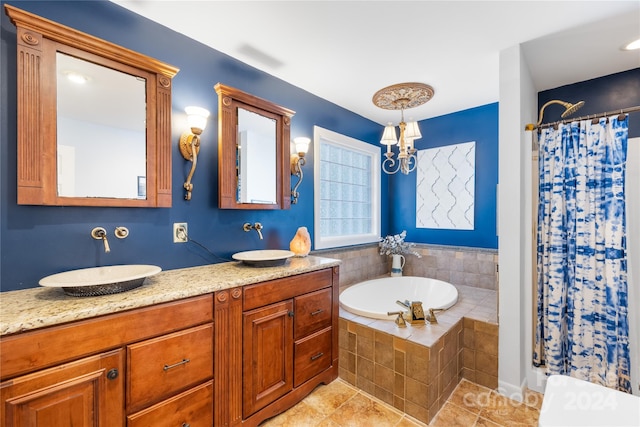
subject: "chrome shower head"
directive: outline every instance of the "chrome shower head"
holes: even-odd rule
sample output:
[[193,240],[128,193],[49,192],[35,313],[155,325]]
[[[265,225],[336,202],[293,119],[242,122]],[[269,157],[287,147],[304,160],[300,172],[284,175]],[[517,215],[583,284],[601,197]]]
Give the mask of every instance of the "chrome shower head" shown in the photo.
[[564,118],[574,113],[578,110],[584,105],[584,101],[580,101],[574,104],[567,103],[563,103],[563,107],[564,105],[566,109],[561,115],[561,117]]

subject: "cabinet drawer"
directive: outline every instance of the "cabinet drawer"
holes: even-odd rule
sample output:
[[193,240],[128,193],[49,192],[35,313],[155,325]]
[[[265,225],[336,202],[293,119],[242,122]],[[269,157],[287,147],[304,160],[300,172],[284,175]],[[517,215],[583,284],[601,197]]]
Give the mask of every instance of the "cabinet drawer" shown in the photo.
[[292,276],[252,285],[248,285],[244,287],[243,296],[243,308],[245,311],[292,298],[296,296],[331,286],[333,276],[331,268]]
[[332,329],[329,327],[306,338],[295,343],[294,355],[295,359],[294,366],[294,387],[297,387],[317,374],[325,370],[331,366],[332,344]]
[[137,413],[127,417],[127,427],[180,426],[188,425],[191,427],[209,427],[213,425],[213,382],[210,381],[202,385],[198,386]]
[[127,405],[129,413],[140,409],[149,404],[157,402],[176,392],[213,377],[213,324],[207,324],[128,346],[127,351],[128,382],[127,387]]
[[331,326],[332,314],[332,288],[324,289],[294,298],[294,335],[296,340],[326,327]]

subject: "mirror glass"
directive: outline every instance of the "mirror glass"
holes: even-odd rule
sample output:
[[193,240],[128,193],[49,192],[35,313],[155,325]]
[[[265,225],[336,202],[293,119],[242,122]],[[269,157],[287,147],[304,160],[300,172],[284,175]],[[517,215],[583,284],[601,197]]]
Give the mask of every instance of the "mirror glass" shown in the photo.
[[57,192],[59,197],[91,197],[137,199],[146,199],[146,79],[57,52],[56,57],[57,91]]
[[238,184],[237,199],[238,203],[276,204],[276,120],[238,107],[237,161],[238,167]]

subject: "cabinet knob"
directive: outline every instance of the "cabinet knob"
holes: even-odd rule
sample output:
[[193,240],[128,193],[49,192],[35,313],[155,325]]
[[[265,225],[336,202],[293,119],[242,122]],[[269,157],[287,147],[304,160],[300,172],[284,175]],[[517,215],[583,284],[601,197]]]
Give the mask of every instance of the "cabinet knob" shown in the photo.
[[182,427],[190,427],[190,424],[186,422],[185,421],[182,425]]
[[114,380],[119,377],[119,373],[118,369],[113,368],[107,372],[107,378],[110,380]]
[[289,311],[288,314],[289,317],[294,317],[294,313],[293,311]]

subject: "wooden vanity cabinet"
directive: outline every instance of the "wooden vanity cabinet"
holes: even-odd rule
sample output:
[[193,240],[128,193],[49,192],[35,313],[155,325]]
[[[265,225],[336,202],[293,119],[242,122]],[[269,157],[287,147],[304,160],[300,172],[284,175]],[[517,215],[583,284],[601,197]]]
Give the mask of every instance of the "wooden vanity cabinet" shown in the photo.
[[277,414],[298,402],[321,383],[328,383],[337,377],[337,337],[338,267],[244,287],[243,310],[243,378],[242,413],[244,425],[256,425],[265,419]]
[[338,284],[339,270],[337,266],[260,283],[222,290],[209,294],[0,337],[0,427],[58,427],[62,426],[105,427],[187,426],[192,427],[255,426],[295,405],[320,384],[332,382],[338,375]]
[[[5,427],[54,427],[67,426],[102,427],[166,425],[147,421],[162,419],[180,419],[176,425],[209,426],[213,425],[213,367],[213,294],[171,302],[7,336],[0,337],[0,426]],[[190,361],[164,370],[164,366],[182,362],[186,359]]]

